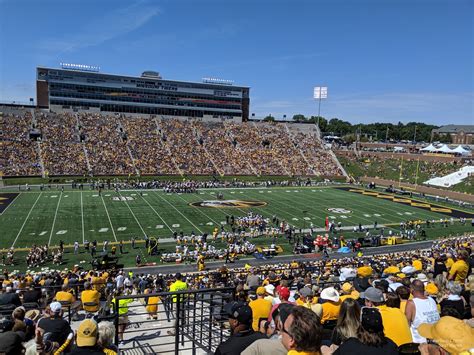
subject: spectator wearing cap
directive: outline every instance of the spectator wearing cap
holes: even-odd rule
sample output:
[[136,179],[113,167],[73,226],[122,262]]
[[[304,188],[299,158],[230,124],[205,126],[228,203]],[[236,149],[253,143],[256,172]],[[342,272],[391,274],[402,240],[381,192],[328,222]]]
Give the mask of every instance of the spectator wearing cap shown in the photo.
[[288,351],[288,355],[296,355],[300,354],[309,355],[313,355],[320,354],[320,351],[322,339],[322,328],[318,316],[310,310],[304,307],[296,306],[292,310],[283,325],[281,332],[282,337],[281,340],[283,344]]
[[296,301],[296,305],[301,306],[308,308],[311,308],[312,299],[313,297],[313,293],[311,289],[307,286],[305,286],[298,291],[299,297]]
[[452,280],[461,284],[464,282],[468,275],[469,271],[469,266],[467,262],[469,257],[469,253],[465,250],[460,250],[458,253],[456,262],[453,263],[449,271],[448,280]]
[[407,318],[414,343],[422,343],[426,342],[426,338],[420,336],[417,330],[418,326],[423,323],[427,323],[429,324],[436,323],[440,317],[437,308],[437,304],[432,298],[425,295],[425,287],[423,282],[419,280],[414,280],[411,285],[411,293],[413,297],[412,299],[407,301],[405,313]]
[[394,275],[400,273],[400,270],[397,264],[396,260],[391,260],[390,262],[390,266],[389,266],[383,270],[383,274],[388,275]]
[[361,298],[365,299],[365,306],[378,308],[382,317],[385,336],[395,342],[399,346],[403,344],[410,343],[412,342],[412,337],[406,316],[400,309],[386,306],[382,290],[374,287],[369,287],[365,292],[361,293]]
[[[436,345],[430,344],[421,344],[420,349],[422,354],[444,354],[447,352],[450,354],[461,354],[465,352],[470,355],[470,351],[474,346],[474,329],[460,319],[448,316],[444,316],[437,322],[433,324],[421,324],[418,328],[419,334],[423,337],[434,341]],[[444,349],[444,352],[439,351]]]
[[37,327],[40,328],[43,333],[50,333],[49,340],[55,342],[59,344],[63,344],[72,330],[68,322],[63,319],[62,313],[62,307],[61,303],[57,302],[52,302],[49,306],[46,311],[46,316],[42,318],[38,321]]
[[271,302],[273,306],[275,300],[277,299],[274,294],[275,288],[275,286],[271,284],[267,284],[269,285],[264,286],[266,293],[265,299]]
[[256,289],[257,298],[249,303],[249,306],[252,310],[253,319],[252,323],[252,327],[254,331],[258,331],[260,327],[260,321],[263,317],[266,321],[270,314],[272,307],[272,303],[264,298],[266,293],[266,291],[264,287],[261,286]]
[[69,354],[74,355],[105,355],[103,350],[98,343],[99,333],[98,326],[96,322],[92,319],[86,319],[80,323],[79,327],[76,333],[76,345]]
[[215,354],[218,355],[240,355],[250,344],[259,339],[266,339],[265,335],[259,332],[255,332],[252,328],[252,320],[253,322],[252,310],[248,305],[243,302],[232,302],[224,305],[224,310],[228,317],[231,330],[231,336],[217,347]]
[[357,270],[357,276],[364,278],[369,277],[372,275],[373,271],[372,267],[370,265],[369,260],[365,259],[362,266],[360,266]]
[[[361,308],[360,324],[357,330],[356,336],[348,339],[341,344],[333,353],[335,355],[351,354],[352,355],[377,355],[381,354],[388,355],[398,355],[398,350],[397,345],[384,334],[384,327],[381,313],[377,308],[363,307]],[[326,351],[335,349],[334,345],[331,349],[323,346],[323,355],[332,353]]]
[[336,321],[338,318],[342,301],[340,300],[340,296],[337,290],[333,287],[330,287],[323,289],[320,295],[320,299],[322,300],[322,310],[321,323],[323,324],[329,321]]
[[360,293],[354,289],[354,286],[349,282],[345,282],[341,287],[341,292],[340,299],[343,303],[344,299],[351,298],[355,300],[359,299],[360,295]]
[[278,286],[276,290],[278,292],[276,292],[278,296],[279,302],[274,304],[272,307],[268,320],[271,321],[271,316],[276,309],[282,304],[293,304],[295,303],[289,301],[290,294],[290,290],[287,287],[283,286]]

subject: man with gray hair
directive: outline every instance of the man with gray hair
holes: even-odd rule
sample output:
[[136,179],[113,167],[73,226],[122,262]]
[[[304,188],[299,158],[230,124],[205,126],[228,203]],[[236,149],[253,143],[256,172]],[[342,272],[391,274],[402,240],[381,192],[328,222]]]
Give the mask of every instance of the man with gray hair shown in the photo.
[[432,324],[437,322],[440,318],[437,308],[437,304],[432,298],[425,295],[425,287],[423,281],[416,279],[411,284],[410,288],[413,299],[407,301],[405,312],[410,328],[414,343],[425,343],[427,340],[419,334],[417,328],[424,323]]

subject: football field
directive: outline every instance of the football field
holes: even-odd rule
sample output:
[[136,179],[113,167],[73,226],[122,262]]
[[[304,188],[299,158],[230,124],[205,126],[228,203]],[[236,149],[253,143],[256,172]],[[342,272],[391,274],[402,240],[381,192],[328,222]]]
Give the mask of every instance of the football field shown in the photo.
[[[298,228],[324,228],[326,216],[345,227],[364,225],[387,225],[396,231],[401,221],[420,219],[436,220],[464,216],[468,218],[474,216],[472,210],[459,210],[382,193],[352,188],[311,187],[287,188],[271,188],[231,189],[204,189],[192,194],[171,194],[156,190],[126,190],[118,192],[106,190],[99,195],[98,191],[86,190],[50,190],[14,193],[1,193],[0,237],[0,248],[27,247],[36,244],[56,246],[61,239],[67,244],[96,240],[100,243],[106,240],[112,242],[134,238],[141,239],[145,236],[169,239],[174,231],[188,233],[210,233],[215,227],[226,223],[226,216],[242,216],[251,211],[269,218],[275,216]],[[223,192],[223,200],[217,200],[217,192]]]

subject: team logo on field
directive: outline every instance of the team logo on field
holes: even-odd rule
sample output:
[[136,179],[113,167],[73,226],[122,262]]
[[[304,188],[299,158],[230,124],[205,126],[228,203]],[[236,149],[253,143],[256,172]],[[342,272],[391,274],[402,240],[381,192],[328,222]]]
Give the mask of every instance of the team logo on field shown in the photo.
[[112,200],[115,201],[133,201],[134,199],[133,197],[127,196],[116,196],[112,197]]
[[353,213],[351,212],[353,211],[342,208],[327,208],[328,211],[331,212],[338,214],[344,214]]
[[198,207],[225,208],[242,208],[261,207],[267,205],[267,203],[262,201],[255,201],[233,200],[207,200],[203,201],[190,203],[191,206]]

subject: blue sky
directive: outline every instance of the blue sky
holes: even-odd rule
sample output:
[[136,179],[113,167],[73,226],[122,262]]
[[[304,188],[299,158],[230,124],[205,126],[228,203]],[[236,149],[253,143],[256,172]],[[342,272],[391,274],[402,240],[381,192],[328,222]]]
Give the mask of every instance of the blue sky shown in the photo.
[[317,115],[317,106],[311,95],[314,85],[329,86],[329,98],[322,103],[321,114],[329,118],[336,117],[353,122],[397,122],[422,121],[435,124],[474,124],[474,1],[470,0],[252,0],[165,0],[159,1],[83,0],[77,1],[61,0],[0,0],[0,100],[27,101],[29,97],[35,97],[35,66],[42,65],[57,67],[62,62],[98,65],[107,73],[138,75],[144,70],[157,70],[167,79],[200,81],[202,77],[212,76],[231,80],[251,87],[251,112],[259,116],[270,114],[277,116],[298,114]]

